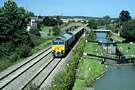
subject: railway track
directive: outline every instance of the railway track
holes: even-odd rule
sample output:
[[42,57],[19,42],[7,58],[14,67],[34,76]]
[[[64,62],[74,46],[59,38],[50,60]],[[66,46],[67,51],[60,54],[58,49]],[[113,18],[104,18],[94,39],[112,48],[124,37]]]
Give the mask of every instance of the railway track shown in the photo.
[[53,59],[53,61],[49,64],[46,66],[40,71],[43,71],[39,73],[28,82],[21,90],[25,90],[29,89],[29,84],[30,86],[31,82],[37,86],[38,86],[39,89],[41,86],[46,80],[55,69],[59,64],[60,63],[62,59]]
[[[0,74],[0,90],[2,89],[5,90],[11,90],[11,88],[10,85],[11,85],[15,82],[17,81],[21,81],[21,83],[23,82],[20,80],[23,80],[19,78],[23,77],[21,76],[26,77],[28,76],[25,76],[27,72],[29,75],[31,70],[32,71],[31,67],[32,68],[34,69],[32,70],[36,70],[37,67],[39,69],[40,66],[44,66],[42,64],[50,65],[49,64],[49,62],[51,62],[54,60],[49,61],[50,59],[48,58],[52,57],[50,48],[48,48],[44,50],[33,57],[28,59],[28,60],[25,61],[13,68],[10,68],[12,69],[1,73]],[[17,89],[12,89],[13,90],[20,90],[16,88]],[[45,58],[49,60],[47,60],[43,59]],[[18,80],[17,80],[18,78],[20,79]],[[17,84],[16,86],[18,87]],[[9,86],[10,88],[8,88]]]

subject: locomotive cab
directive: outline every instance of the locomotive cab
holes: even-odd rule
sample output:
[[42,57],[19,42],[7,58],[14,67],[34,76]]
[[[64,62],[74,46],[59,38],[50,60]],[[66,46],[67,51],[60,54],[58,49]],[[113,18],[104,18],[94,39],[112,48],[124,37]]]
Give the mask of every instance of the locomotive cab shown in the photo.
[[53,40],[52,45],[52,52],[54,57],[63,57],[65,53],[65,44],[64,40],[61,39],[63,38],[55,38],[57,39]]

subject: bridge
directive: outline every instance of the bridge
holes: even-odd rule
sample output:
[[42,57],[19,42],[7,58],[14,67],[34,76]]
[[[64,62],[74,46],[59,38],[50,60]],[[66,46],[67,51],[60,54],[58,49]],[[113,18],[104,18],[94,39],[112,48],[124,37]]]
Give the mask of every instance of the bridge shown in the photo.
[[83,55],[87,56],[98,57],[96,58],[101,58],[102,60],[101,64],[105,64],[103,63],[106,62],[106,59],[111,60],[117,61],[117,64],[126,63],[131,63],[135,64],[135,60],[134,62],[135,58],[135,57],[127,58],[127,59],[121,56],[117,56],[116,54],[116,58],[114,58],[103,56],[93,54],[87,53],[84,52]]
[[101,45],[108,45],[113,44],[111,45],[116,46],[117,42],[109,42],[97,41],[86,41],[88,42],[97,43]]
[[95,29],[92,31],[97,32],[111,32],[111,30],[101,29]]

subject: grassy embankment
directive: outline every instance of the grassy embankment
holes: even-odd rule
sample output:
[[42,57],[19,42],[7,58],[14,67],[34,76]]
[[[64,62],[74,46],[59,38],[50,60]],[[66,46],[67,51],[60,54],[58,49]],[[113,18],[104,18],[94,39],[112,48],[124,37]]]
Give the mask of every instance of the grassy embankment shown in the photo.
[[128,43],[124,43],[122,44],[118,44],[118,49],[119,47],[120,52],[124,53],[122,54],[127,58],[131,58],[132,56],[135,57],[135,43],[132,44]]
[[[80,61],[78,68],[78,71],[76,75],[76,80],[74,85],[73,90],[83,90],[87,87],[91,87],[94,80],[104,73],[105,71],[105,66],[99,63],[101,63],[100,59],[101,61],[101,59],[89,56],[83,56],[81,60]],[[101,55],[102,54],[101,49],[98,44],[92,43],[87,43],[84,49],[84,50],[86,53],[95,54]]]
[[[36,47],[32,48],[30,53],[28,54],[31,55],[39,51],[40,50],[41,50],[48,46],[51,42],[52,41],[47,38],[48,36],[49,28],[52,28],[50,27],[43,26],[45,27],[41,28],[41,32],[42,31],[46,33],[46,36],[45,37],[41,37],[35,36],[30,34],[32,40],[35,46]],[[1,71],[7,68],[12,65],[17,63],[21,61],[20,60],[23,58],[20,58],[19,54],[20,52],[16,50],[17,51],[12,52],[10,55],[4,56],[0,58],[0,71]],[[5,47],[6,49],[6,46]]]
[[[121,53],[127,58],[132,57],[132,54],[134,57],[135,53],[135,43],[132,44],[128,43],[121,43],[117,44],[117,46]],[[121,37],[114,33],[113,33],[111,37],[113,41],[118,42],[123,42],[125,39]]]
[[[45,48],[50,44],[52,43],[50,42],[52,42],[50,38],[47,37],[55,38],[54,37],[54,36],[50,34],[49,33],[49,29],[52,29],[52,27],[44,26],[42,27],[41,28],[41,33],[42,31],[41,36],[41,41],[40,39],[41,43],[41,44],[38,45],[31,50],[31,54],[33,54]],[[36,38],[35,39],[36,41]]]
[[114,33],[113,32],[110,38],[115,42],[123,42],[125,39],[121,37]]

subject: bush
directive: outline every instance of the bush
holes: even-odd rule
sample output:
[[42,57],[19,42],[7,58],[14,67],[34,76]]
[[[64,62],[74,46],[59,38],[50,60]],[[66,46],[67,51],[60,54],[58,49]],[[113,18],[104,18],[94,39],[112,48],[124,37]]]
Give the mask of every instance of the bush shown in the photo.
[[31,47],[28,45],[22,44],[24,45],[21,45],[16,49],[19,54],[21,58],[24,57],[28,57],[30,52],[31,52]]
[[19,59],[20,61],[20,55],[18,53],[14,52],[12,52],[11,55],[2,57],[0,59],[0,71],[1,71],[12,65],[14,63],[18,61]]
[[37,46],[41,44],[42,43],[43,43],[48,39],[40,37],[32,34],[30,34],[31,39],[33,43],[33,46]]
[[0,57],[7,56],[5,55],[10,55],[10,54],[13,50],[14,52],[15,46],[12,42],[6,42],[8,43],[4,43],[0,44]]
[[55,28],[54,26],[52,30],[53,34],[54,35],[60,35],[62,33],[60,28],[57,26],[55,26]]
[[17,54],[19,53],[15,53],[10,56],[9,57],[10,62],[15,62],[19,60],[20,59],[20,55]]
[[45,41],[47,42],[42,43],[39,45],[35,47],[31,50],[30,55],[35,53],[38,52],[38,51],[43,49],[47,47],[52,41],[50,40]]
[[29,33],[34,35],[37,36],[41,36],[39,31],[41,30],[38,29],[31,29],[29,32]]
[[96,40],[96,35],[92,30],[90,31],[87,30],[86,33],[86,37],[88,41],[91,41]]

